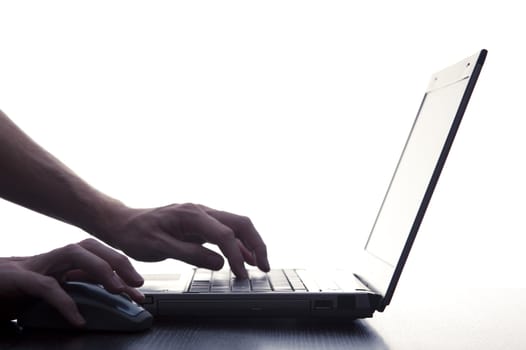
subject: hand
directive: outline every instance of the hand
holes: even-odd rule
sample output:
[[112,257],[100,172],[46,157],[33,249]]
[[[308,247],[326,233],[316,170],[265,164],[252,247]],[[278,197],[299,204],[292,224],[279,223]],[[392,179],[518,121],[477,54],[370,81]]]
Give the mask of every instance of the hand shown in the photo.
[[58,310],[68,321],[77,326],[82,326],[85,322],[72,298],[61,288],[60,284],[68,280],[78,280],[99,283],[112,293],[126,293],[135,301],[140,302],[144,300],[144,296],[138,291],[131,287],[138,287],[143,284],[143,279],[135,270],[125,256],[107,247],[93,239],[88,239],[76,244],[71,244],[44,254],[29,257],[17,258],[0,258],[0,318],[14,319],[23,309],[24,300],[28,297],[34,297],[43,299]]
[[159,261],[169,258],[175,258],[194,265],[215,270],[221,269],[224,263],[224,257],[201,245],[207,242],[217,245],[228,261],[233,272],[240,278],[247,278],[248,274],[244,266],[244,262],[258,267],[262,270],[268,272],[270,268],[268,263],[266,246],[251,222],[248,218],[198,205],[188,204],[176,204],[153,209],[136,209],[124,208],[120,215],[120,219],[113,220],[112,226],[108,232],[100,237],[129,256],[141,261]]

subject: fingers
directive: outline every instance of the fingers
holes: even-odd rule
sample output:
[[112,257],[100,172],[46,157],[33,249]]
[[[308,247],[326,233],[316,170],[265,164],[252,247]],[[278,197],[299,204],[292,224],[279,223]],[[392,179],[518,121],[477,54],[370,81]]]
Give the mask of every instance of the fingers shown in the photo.
[[102,284],[109,291],[115,293],[127,293],[134,301],[141,302],[145,299],[141,292],[131,287],[141,285],[143,280],[126,257],[92,239],[88,239],[77,244],[72,244],[41,255],[8,261],[0,265],[0,276],[4,276],[0,282],[0,292],[6,292],[16,296],[25,294],[41,298],[54,307],[73,325],[82,326],[85,322],[72,298],[62,289],[58,282],[68,278],[74,278]]
[[231,268],[235,275],[240,278],[248,278],[248,274],[244,266],[244,258],[237,241],[236,236],[233,230],[206,213],[204,210],[197,206],[190,204],[185,204],[178,207],[178,211],[180,215],[181,222],[181,226],[185,232],[198,232],[207,241],[217,245],[228,260]]
[[[96,284],[100,282],[93,278],[93,276],[81,270],[72,270],[67,272],[64,279],[66,281],[78,281]],[[138,290],[134,288],[124,284],[124,289],[123,293],[127,295],[136,302],[140,303],[144,301],[144,295]]]
[[[121,293],[125,292],[131,296],[135,301],[139,302],[143,301],[144,297],[139,291],[132,291],[131,285],[127,285],[127,283],[137,286],[142,284],[142,279],[130,264],[127,258],[92,239],[88,239],[78,244],[72,244],[38,256],[30,262],[32,270],[51,275],[61,278],[68,272],[72,270],[81,270],[84,274],[84,280],[88,275],[90,281],[102,284],[104,288],[113,293]],[[37,265],[48,267],[45,271]],[[117,275],[114,270],[120,274]]]
[[224,260],[222,256],[213,251],[195,243],[181,241],[167,235],[159,234],[162,239],[159,248],[164,256],[175,258],[195,266],[214,270],[218,270],[222,268],[224,264]]
[[247,263],[253,266],[256,266],[257,264],[254,254],[244,246],[244,245],[238,238],[238,244],[242,254],[244,258]]
[[46,254],[46,258],[53,262],[55,266],[60,268],[61,271],[57,271],[52,275],[62,275],[66,272],[73,269],[79,269],[84,271],[89,274],[111,292],[116,293],[121,293],[124,289],[124,285],[118,276],[114,273],[113,269],[108,262],[87,250],[77,244],[72,244],[67,246],[54,250]]
[[[206,242],[217,245],[227,259],[230,266],[235,275],[241,278],[248,278],[244,263],[254,264],[264,271],[270,271],[265,244],[249,219],[245,217],[211,209],[203,206],[188,203],[184,204],[176,204],[158,208],[141,210],[117,230],[122,238],[125,232],[127,239],[120,241],[119,246],[129,255],[143,261],[158,261],[168,258],[175,258],[191,264],[212,269],[219,269],[224,263],[221,256],[201,246]],[[126,275],[119,270],[119,274],[128,282]]]
[[93,239],[86,239],[78,244],[92,253],[105,260],[112,267],[122,280],[130,286],[139,287],[144,283],[144,280],[138,272],[134,268],[127,257],[104,245]]
[[49,304],[60,312],[69,322],[78,327],[84,326],[85,322],[84,318],[80,314],[76,305],[72,298],[63,290],[54,278],[46,276],[27,270],[22,270],[23,272],[17,274],[15,281],[16,286],[22,293],[43,299]]
[[256,265],[262,270],[267,272],[271,269],[268,261],[266,245],[257,231],[249,218],[222,211],[215,210],[207,207],[202,207],[206,212],[206,213],[225,225],[229,227],[234,231],[236,235],[246,247],[254,253],[256,260]]

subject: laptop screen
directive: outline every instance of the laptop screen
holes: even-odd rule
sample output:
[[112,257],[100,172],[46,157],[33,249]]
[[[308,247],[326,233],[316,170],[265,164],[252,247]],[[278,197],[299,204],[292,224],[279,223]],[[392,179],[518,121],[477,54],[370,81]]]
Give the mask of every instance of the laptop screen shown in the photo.
[[463,79],[450,85],[426,93],[420,110],[394,175],[366,247],[368,251],[392,266],[396,265],[404,246],[434,171],[448,135],[467,84],[468,79]]
[[384,295],[385,303],[389,302],[406,259],[419,227],[460,122],[486,54],[485,50],[433,75],[410,133],[369,237],[365,248],[367,261],[365,269],[359,276]]

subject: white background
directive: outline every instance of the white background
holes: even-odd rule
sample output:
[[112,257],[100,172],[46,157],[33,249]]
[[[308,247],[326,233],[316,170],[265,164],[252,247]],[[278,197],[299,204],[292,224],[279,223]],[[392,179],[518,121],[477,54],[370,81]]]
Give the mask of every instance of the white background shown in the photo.
[[[526,286],[524,246],[526,232],[524,206],[525,107],[523,102],[526,54],[523,34],[526,30],[519,2],[503,1],[257,1],[0,1],[0,108],[37,141],[95,187],[132,206],[143,207],[179,202],[196,202],[250,216],[267,242],[272,265],[287,265],[349,263],[362,249],[388,184],[431,74],[486,47],[489,55],[403,276],[404,283],[412,283],[508,286]],[[82,231],[5,202],[0,202],[0,256],[35,254],[88,237]],[[177,263],[136,264],[141,271],[171,270]]]

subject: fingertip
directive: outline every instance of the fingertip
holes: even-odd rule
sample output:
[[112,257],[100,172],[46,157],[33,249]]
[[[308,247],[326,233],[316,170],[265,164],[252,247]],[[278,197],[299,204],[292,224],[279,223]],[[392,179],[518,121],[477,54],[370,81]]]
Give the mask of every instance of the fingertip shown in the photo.
[[84,327],[86,325],[86,321],[81,314],[77,311],[73,313],[71,321],[74,326],[80,328]]
[[138,303],[140,303],[144,302],[145,298],[144,294],[140,291],[136,289],[130,289],[128,293],[132,300]]
[[269,261],[268,261],[266,248],[267,247],[263,246],[255,250],[255,254],[257,262],[257,266],[263,271],[265,272],[269,272],[271,268],[270,269]]
[[232,270],[236,276],[237,278],[242,279],[247,279],[249,278],[247,270],[243,267],[239,269],[236,269],[232,268]]
[[119,276],[120,279],[128,286],[136,288],[140,287],[144,284],[144,280],[142,276],[137,273],[130,274],[126,274],[122,272],[118,272]]
[[133,275],[131,283],[135,286],[138,287],[142,286],[144,283],[144,279],[137,271],[133,271]]
[[258,266],[262,271],[266,272],[269,272],[271,269],[269,264],[268,261],[264,261],[259,263],[258,262]]
[[211,254],[207,255],[205,263],[207,265],[204,267],[214,270],[219,270],[223,268],[224,264],[224,258],[220,256],[217,254]]
[[128,284],[132,287],[136,287],[134,288],[141,287],[144,283],[144,279],[141,277],[140,279],[136,279],[131,281],[130,280]]

